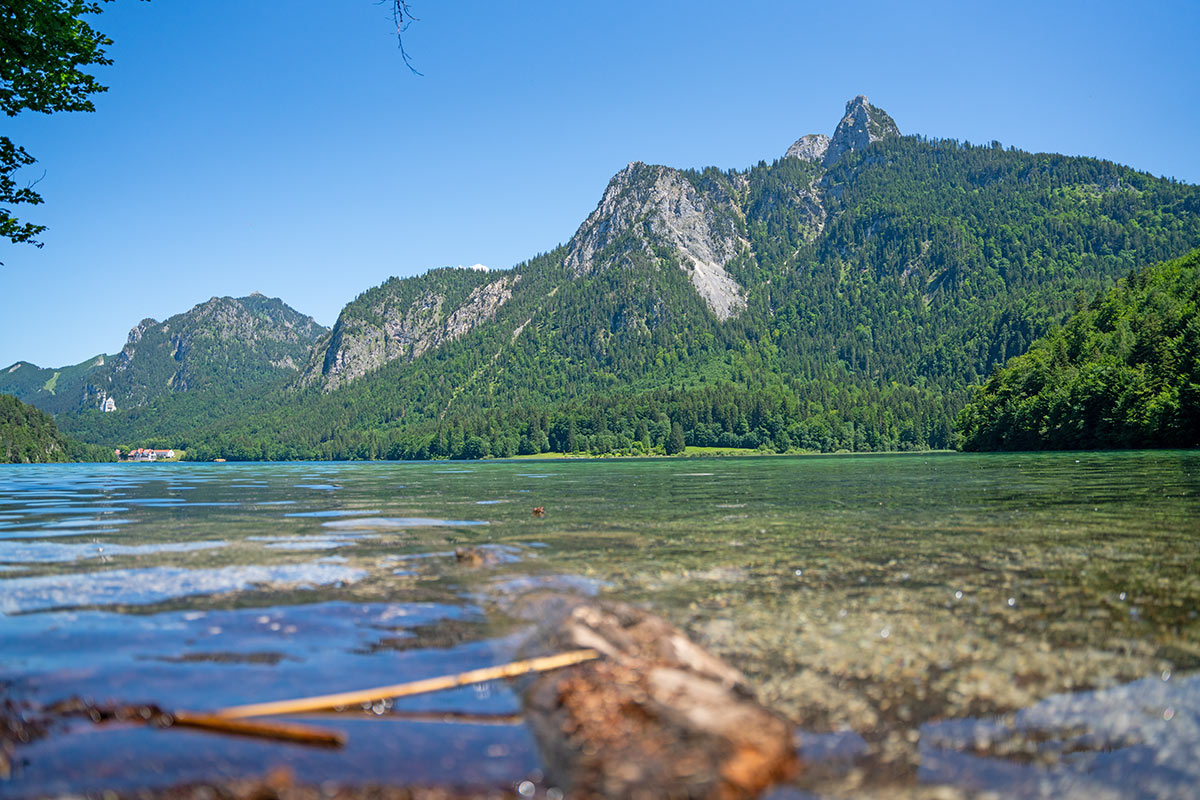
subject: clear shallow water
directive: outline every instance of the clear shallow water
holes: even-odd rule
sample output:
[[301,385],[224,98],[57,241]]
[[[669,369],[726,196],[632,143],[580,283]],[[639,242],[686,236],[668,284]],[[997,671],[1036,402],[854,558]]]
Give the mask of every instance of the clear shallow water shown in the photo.
[[[72,695],[194,709],[386,684],[502,662],[518,652],[524,629],[503,612],[515,594],[538,586],[599,593],[649,605],[750,675],[764,701],[796,720],[806,772],[776,796],[923,796],[984,789],[1015,796],[1185,796],[1200,779],[1200,621],[1200,453],[932,455],[768,459],[370,464],[0,466],[0,690],[15,700],[45,705]],[[314,721],[349,732],[349,747],[333,752],[197,733],[71,723],[18,750],[15,772],[0,794],[19,796],[262,774],[273,765],[289,765],[301,780],[506,786],[537,774],[537,751],[520,721],[433,722],[408,712],[516,713],[520,702],[506,685],[491,685],[409,700],[384,714],[345,714]],[[473,569],[456,563],[452,551],[462,545],[486,546],[491,564]]]

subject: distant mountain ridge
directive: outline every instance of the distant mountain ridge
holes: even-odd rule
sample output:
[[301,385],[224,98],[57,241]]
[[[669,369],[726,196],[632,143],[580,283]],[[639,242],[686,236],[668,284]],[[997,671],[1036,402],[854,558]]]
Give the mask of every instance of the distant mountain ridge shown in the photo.
[[144,319],[131,329],[125,346],[115,356],[99,356],[75,366],[45,370],[23,361],[0,371],[0,390],[54,413],[74,413],[92,409],[126,409],[139,407],[164,394],[206,390],[245,391],[295,375],[307,360],[312,345],[327,329],[278,300],[256,293],[244,298],[215,297],[167,320]]
[[[576,450],[638,452],[660,450],[676,425],[688,444],[822,450],[877,450],[951,446],[954,420],[973,386],[1067,315],[1080,295],[1091,296],[1142,263],[1175,257],[1200,244],[1200,189],[1102,161],[902,135],[892,117],[860,95],[849,102],[832,135],[802,136],[780,159],[741,170],[690,170],[633,162],[613,176],[594,210],[567,243],[507,270],[439,269],[368,289],[343,309],[333,329],[313,336],[314,347],[279,370],[280,383],[258,383],[201,408],[193,391],[161,392],[145,406],[104,416],[88,410],[63,416],[63,428],[91,441],[165,442],[207,458],[392,458]],[[199,381],[185,370],[154,370],[154,384],[193,387]],[[211,369],[212,385],[230,387],[239,371]],[[174,336],[153,324],[140,335],[162,342]]]

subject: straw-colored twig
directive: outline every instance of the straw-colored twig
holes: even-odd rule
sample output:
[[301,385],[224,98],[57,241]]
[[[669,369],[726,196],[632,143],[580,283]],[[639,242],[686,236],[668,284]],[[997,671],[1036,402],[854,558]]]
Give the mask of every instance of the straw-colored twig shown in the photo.
[[546,657],[530,659],[456,674],[361,690],[303,698],[230,707],[213,712],[212,716],[231,719],[299,713],[337,708],[439,691],[494,680],[556,669],[596,659],[600,655],[593,649],[583,649]]
[[342,722],[349,716],[354,716],[356,721],[369,721],[403,723],[445,723],[505,726],[519,725],[526,719],[522,713],[479,713],[456,711],[408,711],[392,709],[383,714],[365,714],[360,707],[341,711],[322,711],[305,713],[299,718],[312,722],[337,720]]

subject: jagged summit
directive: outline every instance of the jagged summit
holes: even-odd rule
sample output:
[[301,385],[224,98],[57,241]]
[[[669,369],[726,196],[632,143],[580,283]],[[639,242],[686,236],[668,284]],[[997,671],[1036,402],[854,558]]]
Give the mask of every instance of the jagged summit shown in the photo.
[[893,136],[899,136],[900,132],[893,119],[883,110],[870,104],[865,95],[859,95],[846,103],[844,115],[831,138],[821,134],[810,134],[802,137],[790,146],[784,157],[795,157],[810,161],[820,162],[827,167],[837,162],[844,153],[864,148],[874,142]]

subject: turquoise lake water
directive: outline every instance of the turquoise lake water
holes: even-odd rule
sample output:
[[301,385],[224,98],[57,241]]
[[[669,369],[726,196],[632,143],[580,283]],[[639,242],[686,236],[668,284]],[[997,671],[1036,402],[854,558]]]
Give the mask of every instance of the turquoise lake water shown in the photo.
[[[763,702],[795,720],[804,772],[774,797],[936,797],[987,790],[1002,796],[1189,797],[1200,775],[1200,452],[1163,452],[385,463],[47,465],[0,467],[0,697],[31,713],[69,697],[193,710],[381,685],[500,663],[520,654],[530,628],[507,613],[524,590],[546,587],[613,597],[648,606],[749,675]],[[16,744],[0,795],[20,797],[252,776],[286,765],[299,780],[511,787],[527,780],[546,790],[535,743],[520,719],[520,698],[499,682],[305,720],[349,735],[341,751],[65,717],[32,742]],[[454,559],[455,547],[480,547],[487,563],[473,568]]]

